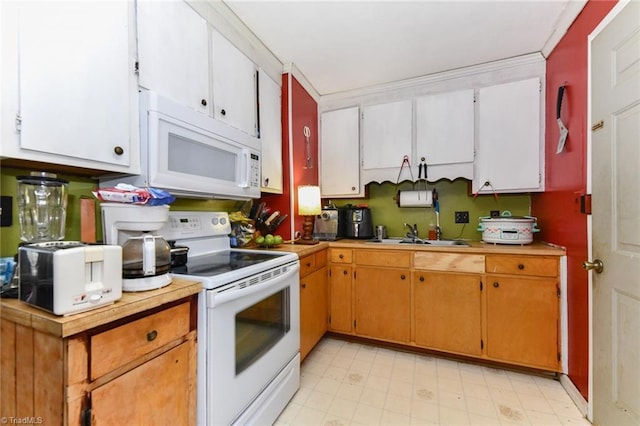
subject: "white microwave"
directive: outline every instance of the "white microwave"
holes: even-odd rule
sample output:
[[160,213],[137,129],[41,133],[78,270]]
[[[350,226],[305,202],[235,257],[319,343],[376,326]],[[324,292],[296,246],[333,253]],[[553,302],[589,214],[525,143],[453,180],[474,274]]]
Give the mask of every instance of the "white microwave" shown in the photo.
[[100,182],[101,187],[114,186],[118,183],[127,183],[140,187],[151,187],[164,189],[177,196],[208,198],[246,199],[260,197],[260,141],[256,138],[202,113],[181,105],[152,91],[141,91],[140,96],[140,123],[141,175],[105,179]]

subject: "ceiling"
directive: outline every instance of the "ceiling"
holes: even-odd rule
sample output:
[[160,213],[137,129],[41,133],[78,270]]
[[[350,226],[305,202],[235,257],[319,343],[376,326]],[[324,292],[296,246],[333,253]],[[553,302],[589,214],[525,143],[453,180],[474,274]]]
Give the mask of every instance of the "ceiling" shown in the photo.
[[283,64],[294,64],[320,96],[404,80],[468,66],[539,52],[546,56],[560,39],[584,5],[585,1],[565,0],[468,0],[360,1],[260,0],[224,0],[224,2]]

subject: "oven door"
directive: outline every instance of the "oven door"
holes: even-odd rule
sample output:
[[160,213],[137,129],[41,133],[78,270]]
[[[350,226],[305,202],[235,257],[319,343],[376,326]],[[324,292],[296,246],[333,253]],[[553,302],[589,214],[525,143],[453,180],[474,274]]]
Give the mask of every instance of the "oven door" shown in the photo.
[[[230,424],[251,405],[258,396],[296,355],[299,351],[299,263],[295,262],[282,274],[263,273],[271,278],[240,288],[205,290],[206,304],[206,367],[207,373],[206,396],[207,424]],[[254,277],[243,281],[250,283]]]

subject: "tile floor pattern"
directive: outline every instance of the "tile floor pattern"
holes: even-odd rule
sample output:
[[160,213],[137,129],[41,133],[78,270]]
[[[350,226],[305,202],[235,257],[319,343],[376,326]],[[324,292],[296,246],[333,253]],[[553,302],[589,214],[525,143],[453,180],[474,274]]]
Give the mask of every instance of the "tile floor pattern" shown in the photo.
[[352,425],[590,425],[558,382],[552,378],[530,375],[436,357],[402,352],[325,337],[302,364],[300,389],[276,421],[276,425],[286,426],[320,425],[327,426]]

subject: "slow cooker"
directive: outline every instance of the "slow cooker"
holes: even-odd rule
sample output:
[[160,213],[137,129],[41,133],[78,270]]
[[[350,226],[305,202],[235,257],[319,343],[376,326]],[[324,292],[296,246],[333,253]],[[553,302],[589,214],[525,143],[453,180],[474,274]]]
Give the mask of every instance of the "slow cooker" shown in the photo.
[[488,216],[479,218],[480,220],[478,231],[482,232],[482,241],[497,244],[530,244],[533,240],[533,234],[540,231],[537,227],[537,218],[530,216],[511,216],[511,212],[505,211],[502,216],[492,217]]

